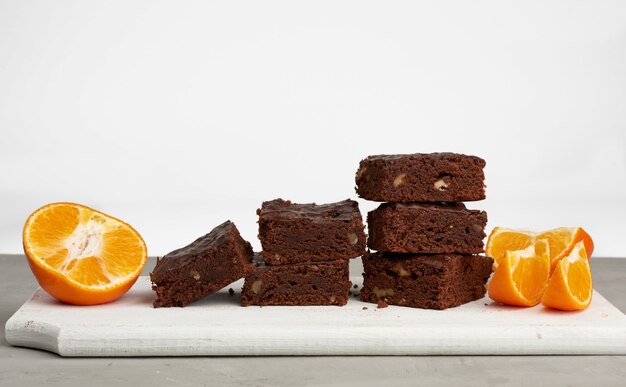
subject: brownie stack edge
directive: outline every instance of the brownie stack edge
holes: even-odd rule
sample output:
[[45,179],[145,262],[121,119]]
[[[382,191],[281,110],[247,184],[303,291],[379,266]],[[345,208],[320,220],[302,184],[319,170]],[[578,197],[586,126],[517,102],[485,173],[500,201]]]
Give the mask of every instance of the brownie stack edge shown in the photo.
[[369,252],[363,256],[364,272],[364,281],[360,300],[384,306],[388,304],[431,309],[444,309],[460,305],[484,297],[486,289],[485,285],[492,271],[493,259],[478,254],[483,252],[487,215],[485,211],[467,209],[463,202],[485,199],[484,172],[485,161],[478,157],[452,153],[434,153],[430,154],[386,155],[369,156],[361,162],[355,178],[357,194],[364,199],[383,202],[378,208],[368,213],[368,248],[377,252]]
[[314,203],[301,204],[293,203],[287,200],[276,199],[264,203],[257,212],[259,219],[259,238],[263,249],[255,258],[255,270],[246,277],[242,293],[242,306],[257,305],[343,305],[347,303],[350,286],[349,273],[349,260],[365,254],[366,237],[361,214],[357,202],[348,199],[340,202],[319,205]]

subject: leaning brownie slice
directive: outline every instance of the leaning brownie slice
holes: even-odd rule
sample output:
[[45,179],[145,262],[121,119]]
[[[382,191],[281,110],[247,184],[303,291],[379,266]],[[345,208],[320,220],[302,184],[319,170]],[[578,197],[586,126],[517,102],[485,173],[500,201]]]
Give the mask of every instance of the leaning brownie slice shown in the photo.
[[446,253],[473,254],[483,252],[484,229],[487,222],[487,212],[476,210],[468,210],[463,203],[441,203],[437,204],[415,203],[383,203],[375,210],[368,213],[368,221],[369,237],[367,243],[369,248],[380,251],[391,252],[416,253]]
[[197,300],[215,292],[235,281],[247,275],[253,268],[252,262],[253,253],[251,245],[241,237],[239,232],[232,222],[226,221],[206,235],[198,239],[186,247],[173,251],[158,260],[155,269],[150,275],[157,298],[154,302],[154,307],[183,307]]
[[440,202],[473,201],[485,199],[484,174],[485,161],[478,157],[452,153],[433,153],[429,154],[384,155],[370,156],[361,161],[356,176],[356,191],[360,197],[369,200],[385,202]]
[[358,203],[352,200],[346,200],[335,203],[319,205],[314,203],[306,204],[297,204],[281,199],[277,199],[263,203],[261,208],[256,212],[259,216],[259,237],[263,250],[261,254],[267,265],[277,265],[313,261],[325,261],[343,259],[350,259],[364,254],[366,239],[362,217],[358,207]]
[[458,255],[454,254],[440,255],[416,255],[378,252],[369,254],[363,257],[364,273],[364,283],[360,293],[362,301],[383,304],[389,304],[419,308],[432,309],[444,309],[467,303],[484,297],[486,289],[485,285],[492,272],[493,259],[478,255]]
[[341,306],[347,303],[351,283],[349,279],[348,261],[343,259],[337,260],[304,264],[300,263],[277,266],[266,266],[258,255],[255,259],[256,269],[246,277],[242,292],[241,306],[258,305],[282,305],[291,306],[296,305],[300,306],[311,305],[334,305]]

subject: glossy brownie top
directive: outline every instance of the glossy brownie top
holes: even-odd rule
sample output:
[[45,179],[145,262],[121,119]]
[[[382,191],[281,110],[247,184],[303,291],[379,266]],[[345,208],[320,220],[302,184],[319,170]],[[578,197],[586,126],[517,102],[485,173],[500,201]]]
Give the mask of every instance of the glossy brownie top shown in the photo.
[[299,219],[308,219],[312,221],[330,221],[334,220],[345,221],[350,221],[357,217],[361,217],[357,202],[349,199],[334,203],[324,204],[307,203],[303,204],[292,203],[292,201],[280,199],[263,202],[262,207],[256,211],[260,217],[268,219],[294,220]]
[[486,164],[485,160],[477,156],[461,154],[460,153],[442,152],[437,152],[433,153],[422,153],[404,154],[382,155],[370,155],[362,161],[387,161],[392,162],[401,161],[407,159],[414,159],[423,158],[437,160],[447,160],[456,161],[460,159],[471,159],[484,167]]

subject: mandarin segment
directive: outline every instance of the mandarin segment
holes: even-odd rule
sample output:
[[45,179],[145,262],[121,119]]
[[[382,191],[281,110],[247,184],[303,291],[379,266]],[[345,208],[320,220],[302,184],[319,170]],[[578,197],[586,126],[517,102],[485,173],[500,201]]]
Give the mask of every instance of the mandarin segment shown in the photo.
[[592,239],[584,229],[578,227],[576,228],[558,228],[541,233],[538,237],[541,238],[545,238],[549,240],[553,253],[551,257],[552,272],[556,267],[556,266],[561,259],[569,254],[578,242],[582,241],[585,247],[586,255],[589,258],[593,252],[594,247]]
[[47,257],[43,258],[43,261],[50,267],[54,269],[59,270],[65,265],[68,252],[68,250],[64,248],[58,250],[53,254]]
[[[549,278],[549,250],[547,242],[543,240],[535,242],[533,256],[523,256],[519,255],[515,257],[513,271],[513,282],[518,290],[530,303],[534,305],[538,304],[540,300],[546,285]],[[529,261],[532,259],[539,262]]]
[[24,227],[23,237],[24,249],[28,262],[40,285],[51,295],[64,302],[82,305],[89,305],[109,302],[121,296],[133,285],[147,261],[147,249],[141,236],[129,225],[117,219],[82,205],[71,203],[52,203],[37,210],[28,218]]
[[87,258],[77,259],[71,262],[74,263],[69,267],[66,273],[67,276],[76,282],[88,286],[99,286],[111,284],[110,274],[107,273],[107,270],[104,266],[100,258],[94,257],[85,257]]
[[550,246],[551,254],[550,258],[552,259],[558,256],[567,248],[569,244],[572,239],[573,233],[572,234],[573,229],[567,228],[558,228],[551,230],[547,231],[540,234],[536,237],[546,239]]
[[592,279],[590,273],[589,266],[583,259],[577,264],[570,264],[568,272],[568,283],[571,284],[576,283],[576,286],[570,286],[570,289],[574,298],[585,303],[590,296],[590,289],[592,289]]
[[519,250],[524,249],[533,244],[536,236],[535,232],[524,230],[517,230],[499,227],[495,227],[490,234],[486,246],[486,255],[491,256],[497,263],[505,257],[507,251],[512,250]]
[[[79,223],[79,210],[76,208],[69,208],[56,206],[32,219],[32,224],[25,231],[25,237],[28,238],[30,249],[37,254],[43,256],[56,256],[64,247],[63,241],[67,239]],[[55,227],[49,227],[53,223]]]
[[120,276],[128,272],[129,268],[135,267],[141,263],[142,255],[142,246],[132,243],[132,232],[127,229],[117,227],[109,231],[105,232],[103,236],[104,244],[101,254],[102,258],[108,262],[107,267],[110,274],[114,276]]
[[547,241],[540,240],[524,249],[513,251],[507,251],[497,267],[489,284],[488,293],[491,299],[506,305],[521,306],[533,306],[538,304],[548,281],[550,269],[549,249]]
[[574,247],[568,255],[559,261],[549,282],[542,299],[542,303],[545,307],[567,311],[572,311],[585,309],[590,305],[593,291],[592,282],[592,276],[585,247],[584,241],[580,241]]

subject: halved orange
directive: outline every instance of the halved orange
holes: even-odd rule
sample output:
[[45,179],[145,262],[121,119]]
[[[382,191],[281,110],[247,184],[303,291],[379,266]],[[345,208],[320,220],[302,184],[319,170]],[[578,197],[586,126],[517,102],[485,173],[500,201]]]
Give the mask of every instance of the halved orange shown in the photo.
[[522,250],[507,251],[497,266],[489,284],[488,291],[489,297],[493,300],[507,305],[520,306],[534,306],[540,302],[550,274],[550,254],[548,241],[541,239]]
[[547,307],[566,311],[586,309],[590,304],[592,297],[592,276],[584,242],[581,241],[576,244],[568,255],[559,261],[543,295],[542,304]]
[[577,242],[583,241],[589,258],[593,252],[594,246],[593,241],[587,232],[580,227],[573,227],[569,228],[563,227],[550,230],[541,233],[528,230],[514,229],[499,227],[495,227],[489,236],[486,247],[486,255],[490,256],[498,263],[505,255],[507,251],[524,249],[540,239],[544,239],[548,241],[550,249],[551,271],[553,271],[559,261],[570,253]]
[[125,293],[136,281],[147,261],[147,249],[145,243],[137,231],[122,221],[82,205],[73,203],[51,203],[40,208],[30,215],[25,224],[23,232],[23,244],[28,263],[42,288],[55,298],[67,303],[82,305],[102,304],[115,300]]

